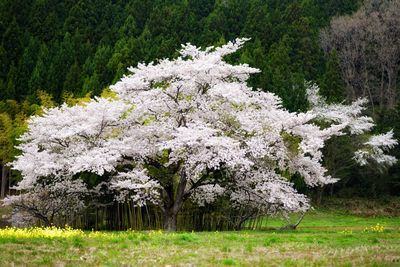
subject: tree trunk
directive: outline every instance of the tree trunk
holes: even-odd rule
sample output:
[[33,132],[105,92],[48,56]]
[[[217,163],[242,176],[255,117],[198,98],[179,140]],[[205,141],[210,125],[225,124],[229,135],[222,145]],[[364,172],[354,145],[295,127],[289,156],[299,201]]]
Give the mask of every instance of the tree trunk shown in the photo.
[[11,191],[10,193],[11,188],[12,176],[12,172],[11,168],[8,168],[8,195],[11,195]]
[[385,102],[384,97],[385,99],[384,86],[384,69],[385,68],[381,67],[381,78],[380,91],[379,93],[380,97],[379,102],[381,110],[384,106]]
[[177,214],[181,209],[185,200],[186,200],[189,195],[185,190],[187,182],[187,178],[184,168],[181,171],[180,180],[176,192],[175,197],[174,198],[173,188],[170,187],[169,190],[165,189],[164,192],[164,230],[169,231],[177,231]]
[[2,171],[1,188],[0,197],[3,199],[5,196],[6,187],[7,179],[7,167],[3,165],[2,167]]
[[324,187],[320,186],[322,187],[318,187],[317,191],[316,204],[317,205],[319,206],[321,204],[324,191]]
[[396,72],[392,69],[388,69],[388,90],[387,94],[388,102],[388,108],[390,108],[391,109],[395,107],[396,103],[396,92],[397,88],[396,81]]
[[173,208],[170,210],[165,211],[164,216],[164,230],[171,232],[176,231],[177,229],[177,212],[174,212]]

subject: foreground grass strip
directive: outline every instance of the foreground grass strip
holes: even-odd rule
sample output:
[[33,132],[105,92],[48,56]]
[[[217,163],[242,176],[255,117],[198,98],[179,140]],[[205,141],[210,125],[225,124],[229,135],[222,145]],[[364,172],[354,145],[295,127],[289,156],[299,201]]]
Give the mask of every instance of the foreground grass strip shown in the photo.
[[86,232],[74,229],[44,228],[16,229],[12,228],[0,229],[0,266],[164,266],[287,266],[400,266],[400,243],[399,218],[382,218],[381,223],[374,219],[363,218],[364,222],[360,227],[358,219],[341,217],[341,219],[348,222],[346,226],[341,226],[342,222],[325,226],[327,219],[322,219],[321,214],[310,214],[311,218],[321,218],[320,223],[314,221],[315,226],[306,225],[293,232],[265,231],[211,232],[192,232],[166,233],[162,231]]

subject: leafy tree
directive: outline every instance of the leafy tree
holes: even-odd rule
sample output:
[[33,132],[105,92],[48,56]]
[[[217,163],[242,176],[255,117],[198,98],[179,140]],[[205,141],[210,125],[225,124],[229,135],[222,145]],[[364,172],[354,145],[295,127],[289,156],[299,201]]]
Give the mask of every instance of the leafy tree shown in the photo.
[[40,104],[41,107],[46,109],[47,108],[51,108],[55,106],[54,100],[53,100],[51,95],[50,95],[44,91],[40,90],[37,91],[37,96],[39,100]]

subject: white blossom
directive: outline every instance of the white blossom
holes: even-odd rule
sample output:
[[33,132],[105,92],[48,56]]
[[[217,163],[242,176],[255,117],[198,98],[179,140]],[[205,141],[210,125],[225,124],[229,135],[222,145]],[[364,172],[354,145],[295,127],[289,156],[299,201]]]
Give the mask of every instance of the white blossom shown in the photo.
[[393,156],[384,153],[399,143],[393,136],[393,130],[392,130],[384,134],[374,135],[370,137],[368,141],[364,143],[365,147],[355,152],[354,158],[362,167],[368,163],[368,159],[374,161],[379,164],[384,164],[390,166],[396,163],[397,159]]
[[[238,50],[247,39],[238,39],[221,47],[209,47],[203,50],[190,44],[183,45],[178,59],[162,59],[156,63],[142,64],[129,68],[130,73],[110,88],[118,95],[118,100],[97,98],[83,106],[64,106],[46,110],[44,115],[31,118],[28,132],[22,136],[19,148],[22,153],[12,164],[13,168],[22,172],[23,179],[17,187],[21,190],[35,190],[38,180],[45,178],[56,181],[76,176],[84,172],[94,173],[100,176],[109,175],[112,179],[101,184],[113,191],[118,201],[130,201],[139,206],[149,203],[158,204],[162,209],[176,211],[188,197],[202,205],[210,202],[222,195],[228,195],[236,205],[250,205],[268,213],[304,211],[310,207],[307,198],[294,190],[292,184],[280,174],[287,173],[289,177],[294,174],[300,174],[308,186],[320,186],[335,182],[322,165],[322,149],[326,141],[333,137],[348,134],[358,135],[369,131],[373,126],[372,119],[363,115],[365,100],[361,99],[350,104],[328,104],[319,95],[317,86],[308,82],[307,92],[311,108],[307,113],[290,112],[282,107],[280,98],[272,93],[251,88],[245,83],[250,75],[260,71],[245,64],[233,65],[224,62],[223,57]],[[371,138],[365,145],[371,148],[370,152],[358,151],[355,157],[362,165],[370,155],[379,163],[392,163],[395,159],[382,153],[397,144],[392,133]],[[148,172],[148,166],[153,164],[158,168],[169,168],[173,173],[166,177],[158,178]],[[226,177],[218,179],[212,175],[218,172],[225,173]],[[130,165],[131,169],[121,168],[125,165]],[[174,187],[175,193],[167,192]],[[175,194],[176,198],[169,196]]]
[[78,214],[86,208],[84,200],[85,197],[89,192],[85,184],[80,180],[73,180],[66,178],[67,179],[54,180],[50,183],[45,184],[37,183],[27,191],[19,194],[6,197],[3,201],[3,205],[13,207],[13,209],[11,221],[14,226],[28,226],[28,223],[31,224],[41,221],[48,226],[54,223],[54,219],[61,216],[66,217]]
[[110,188],[117,190],[116,198],[119,202],[123,202],[128,199],[134,203],[135,205],[142,206],[146,204],[146,202],[157,203],[159,199],[159,191],[160,185],[157,181],[153,180],[147,175],[146,170],[142,169],[137,170],[135,169],[128,172],[121,172],[112,180],[110,184]]

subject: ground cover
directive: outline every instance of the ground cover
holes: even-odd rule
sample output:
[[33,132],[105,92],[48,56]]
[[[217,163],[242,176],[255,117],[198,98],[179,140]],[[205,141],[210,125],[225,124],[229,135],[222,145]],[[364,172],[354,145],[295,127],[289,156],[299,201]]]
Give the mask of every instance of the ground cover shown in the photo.
[[[249,230],[233,232],[189,232],[167,233],[160,231],[93,232],[68,229],[26,229],[22,230],[9,228],[0,230],[0,266],[42,265],[55,266],[218,266],[226,265],[247,266],[388,266],[400,266],[400,217],[363,217],[329,212],[313,211],[306,216],[296,231],[283,232],[274,230],[256,231]],[[280,226],[284,223],[278,219],[267,219],[262,222],[266,229]]]

